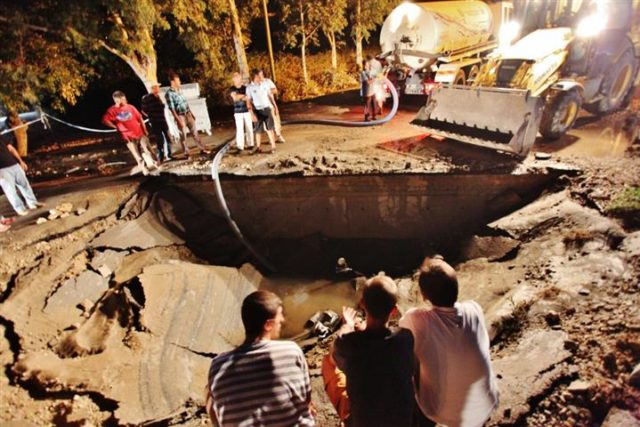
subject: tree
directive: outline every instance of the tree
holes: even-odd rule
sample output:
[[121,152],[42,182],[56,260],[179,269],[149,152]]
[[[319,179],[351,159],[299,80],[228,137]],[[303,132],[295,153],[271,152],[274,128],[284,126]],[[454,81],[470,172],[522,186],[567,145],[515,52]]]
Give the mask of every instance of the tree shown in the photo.
[[319,39],[318,34],[323,24],[327,21],[327,17],[333,10],[334,1],[330,0],[321,0],[310,2],[299,0],[280,0],[282,20],[286,23],[286,31],[284,35],[284,40],[287,45],[291,47],[300,47],[303,76],[306,85],[309,80],[306,61],[307,47],[319,44]]
[[322,9],[321,24],[321,29],[330,44],[331,52],[331,62],[333,70],[337,71],[337,36],[342,34],[347,24],[346,14],[347,6],[347,0],[334,0],[332,9],[326,8]]
[[377,27],[383,23],[385,18],[390,12],[399,2],[398,0],[379,0],[375,1],[357,0],[351,0],[350,10],[351,8],[350,19],[352,26],[352,36],[354,40],[356,48],[356,61],[359,68],[363,60],[363,41],[368,41],[371,34]]
[[233,40],[237,58],[237,62],[240,73],[245,80],[249,80],[249,69],[245,49],[241,25],[235,0],[228,0],[229,4],[229,10],[233,27]]

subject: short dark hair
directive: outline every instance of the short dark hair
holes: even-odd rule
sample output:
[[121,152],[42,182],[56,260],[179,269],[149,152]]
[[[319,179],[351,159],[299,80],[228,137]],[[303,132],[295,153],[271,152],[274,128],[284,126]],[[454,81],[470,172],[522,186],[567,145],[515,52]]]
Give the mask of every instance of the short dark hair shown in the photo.
[[425,260],[420,269],[419,281],[419,285],[422,295],[434,305],[444,307],[453,307],[458,297],[458,284],[457,277],[453,268],[440,258],[433,259]]
[[398,300],[398,292],[396,284],[390,277],[381,274],[371,278],[367,281],[363,291],[363,295],[362,299],[367,313],[377,320],[386,320],[396,305]]
[[367,54],[366,56],[366,60],[370,61],[370,60],[374,59],[374,56],[370,54]]
[[176,73],[175,72],[171,72],[169,75],[169,80],[170,82],[176,79],[177,78],[179,78],[179,75]]
[[249,294],[243,301],[241,309],[241,316],[245,331],[247,337],[256,337],[263,333],[265,323],[269,320],[275,318],[278,311],[278,308],[282,306],[282,302],[280,298],[272,292],[261,290]]
[[126,97],[126,96],[123,91],[117,90],[113,92],[112,97],[113,98],[117,98]]
[[260,73],[264,71],[260,68],[254,68],[252,71],[251,76],[252,74],[252,78],[260,74]]

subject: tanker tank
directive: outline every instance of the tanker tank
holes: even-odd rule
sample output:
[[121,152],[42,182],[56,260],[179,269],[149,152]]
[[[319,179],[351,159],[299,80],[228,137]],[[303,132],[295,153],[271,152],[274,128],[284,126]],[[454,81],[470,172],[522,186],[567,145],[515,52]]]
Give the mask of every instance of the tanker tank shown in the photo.
[[429,66],[439,57],[449,53],[462,50],[488,42],[492,35],[493,25],[493,16],[490,7],[482,1],[474,0],[457,1],[404,3],[395,8],[386,19],[381,29],[380,42],[383,55],[388,54],[396,57],[394,62],[403,64],[415,70]]

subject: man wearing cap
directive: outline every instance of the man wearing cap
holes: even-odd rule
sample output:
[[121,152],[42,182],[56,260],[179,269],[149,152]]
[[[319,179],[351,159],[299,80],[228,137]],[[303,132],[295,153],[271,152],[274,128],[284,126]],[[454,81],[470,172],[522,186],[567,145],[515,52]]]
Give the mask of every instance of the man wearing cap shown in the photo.
[[158,159],[159,163],[166,161],[172,160],[171,153],[171,139],[168,126],[165,115],[165,106],[160,96],[160,87],[158,83],[154,82],[151,87],[151,92],[142,97],[141,104],[143,114],[148,117],[151,127],[151,134],[155,141],[158,151]]

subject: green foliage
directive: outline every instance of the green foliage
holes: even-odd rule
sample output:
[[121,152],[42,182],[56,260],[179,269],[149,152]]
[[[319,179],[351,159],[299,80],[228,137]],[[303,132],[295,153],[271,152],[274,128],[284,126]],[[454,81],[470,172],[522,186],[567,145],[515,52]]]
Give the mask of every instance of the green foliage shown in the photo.
[[611,201],[607,207],[607,211],[614,214],[636,213],[640,212],[640,187],[626,187],[616,195]]
[[0,79],[2,86],[0,93],[0,101],[10,110],[21,111],[40,104],[43,99],[48,98],[53,108],[61,110],[67,105],[73,105],[86,89],[93,71],[76,52],[73,44],[68,43],[61,34],[48,33],[41,27],[30,23],[26,12],[20,5],[14,4],[14,7],[6,8],[1,23],[3,30],[2,43],[0,43]]
[[[402,2],[398,0],[378,0],[374,1],[364,0],[349,0],[350,4],[349,19],[352,24],[352,30],[351,34],[355,39],[357,36],[357,31],[359,26],[364,41],[368,41],[373,31],[384,22],[384,20],[394,7]],[[360,18],[357,14],[358,4],[360,7]]]

